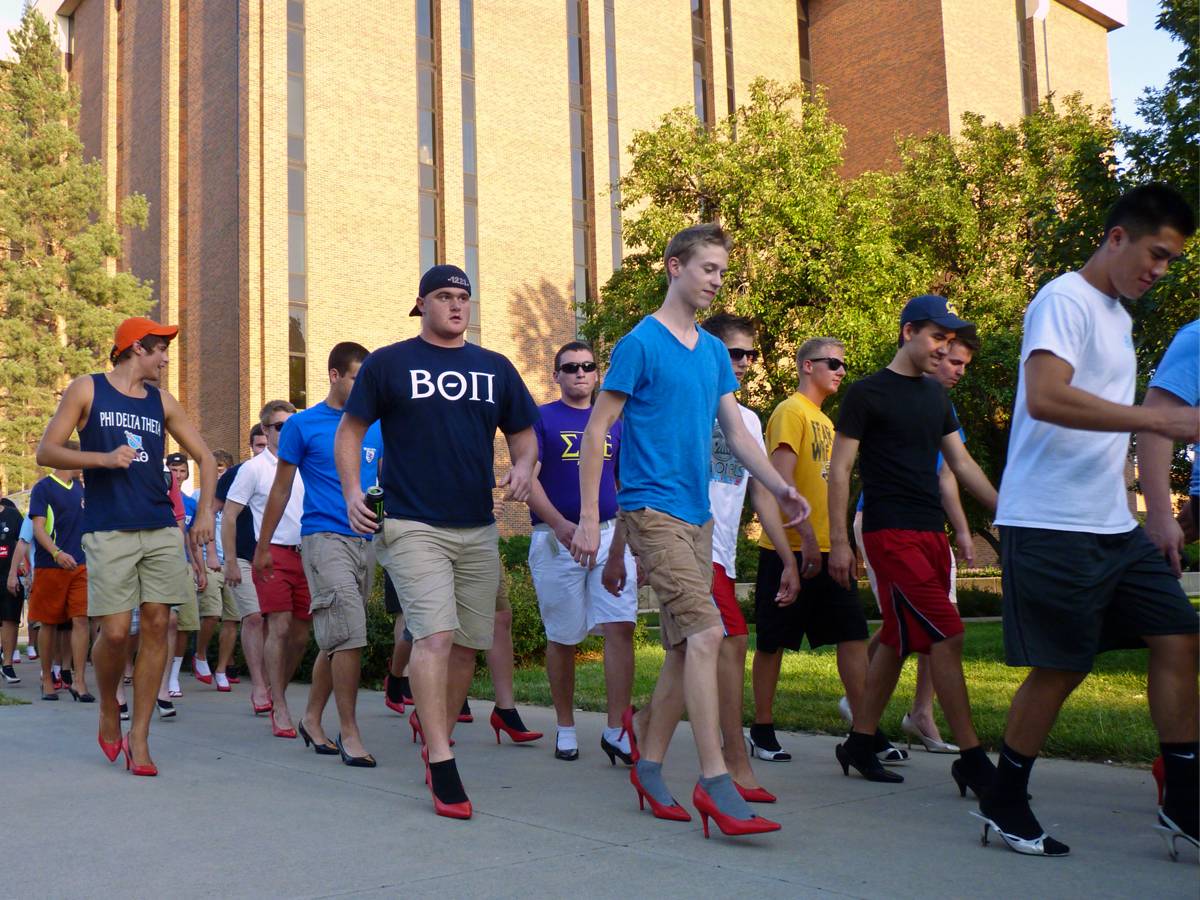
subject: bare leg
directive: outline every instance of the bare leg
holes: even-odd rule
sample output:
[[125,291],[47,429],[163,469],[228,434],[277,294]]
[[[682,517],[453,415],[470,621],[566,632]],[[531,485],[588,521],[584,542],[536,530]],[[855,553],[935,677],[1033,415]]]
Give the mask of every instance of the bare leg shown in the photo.
[[195,657],[207,664],[207,652],[213,636],[220,622],[219,617],[203,617],[200,622],[200,626],[197,638]]
[[288,684],[292,680],[308,648],[311,625],[309,620],[303,620],[293,616],[289,626],[288,637],[289,647],[288,654],[288,666],[286,670]]
[[1200,705],[1197,687],[1197,660],[1200,653],[1200,642],[1196,634],[1186,635],[1148,636],[1143,638],[1149,647],[1148,692],[1151,715],[1162,743],[1195,742],[1200,736],[1200,723],[1197,718]]
[[168,623],[170,618],[170,607],[160,603],[143,603],[140,609],[139,648],[134,671],[134,699],[130,734],[130,747],[134,763],[141,765],[151,764],[148,746],[148,737],[151,717],[155,706],[155,686],[160,681],[166,665],[169,661],[167,638]]
[[330,742],[323,729],[322,717],[333,688],[333,673],[329,655],[324,652],[318,652],[312,671],[311,682],[306,709],[302,721],[307,731],[315,742],[322,744]]
[[838,643],[836,653],[839,676],[852,711],[858,707],[866,690],[869,660],[867,641],[852,640]]
[[332,658],[332,676],[333,690],[339,719],[340,735],[346,752],[351,756],[362,756],[368,753],[363,745],[356,718],[356,706],[361,670],[361,648],[337,651]]
[[408,667],[413,648],[412,642],[404,639],[405,620],[403,614],[396,616],[394,626],[394,645],[390,663],[389,671],[392,677],[399,678],[403,676]]
[[81,616],[72,618],[72,626],[70,637],[74,670],[74,689],[81,694],[88,692],[86,675],[91,633],[90,622],[87,616]]
[[97,618],[102,631],[93,649],[93,657],[98,692],[100,728],[100,735],[109,743],[119,740],[121,733],[119,715],[119,701],[117,694],[125,667],[132,613],[124,612]]
[[0,624],[0,663],[7,665],[12,665],[17,642],[18,621],[6,621]]
[[512,616],[511,610],[497,610],[495,614],[493,644],[486,654],[487,663],[491,677],[495,699],[495,705],[502,709],[510,709],[516,707],[513,691],[513,647],[511,630]]
[[752,788],[760,786],[752,770],[742,733],[742,724],[744,707],[745,663],[748,638],[744,635],[724,637],[720,648],[718,664],[719,698],[719,712],[723,757],[726,767],[736,782],[744,787]]
[[[575,684],[575,646],[548,641],[546,649],[546,668],[552,701],[556,712],[557,723],[559,727],[574,727],[573,705]],[[608,655],[606,651],[605,658],[606,675],[608,666]],[[609,720],[612,718],[610,693],[610,703]]]
[[266,622],[261,614],[255,613],[243,618],[241,624],[241,638],[243,650],[252,683],[252,701],[259,706],[264,706],[271,698],[271,683],[268,677],[265,662]]
[[467,698],[473,677],[477,650],[453,644],[448,658],[446,692],[447,712],[447,735],[452,734],[457,721],[457,715]]
[[276,727],[283,731],[294,726],[286,700],[286,688],[289,682],[291,649],[290,634],[293,615],[289,610],[265,614],[267,632],[264,647],[265,666],[271,686],[271,692],[274,708]]
[[961,750],[968,750],[980,744],[973,726],[967,689],[962,668],[962,653],[964,637],[960,634],[934,644],[930,650],[929,663],[935,688],[942,704],[943,710],[955,739]]
[[719,625],[688,637],[684,671],[684,691],[686,707],[697,748],[702,776],[709,778],[726,773],[720,742],[719,702],[717,669],[719,650],[725,634]]
[[1086,673],[1040,668],[1033,668],[1014,696],[1009,712],[1004,740],[1006,744],[1022,755],[1034,757],[1038,755],[1062,705],[1072,692],[1086,677]]
[[753,720],[758,724],[768,724],[773,722],[773,704],[781,668],[783,653],[781,649],[770,654],[756,649],[752,659],[752,684],[755,707]]
[[874,656],[870,661],[867,674],[866,689],[861,703],[857,706],[852,706],[853,720],[852,731],[872,736],[876,731],[883,712],[894,690],[902,666],[902,662],[896,650],[889,646],[880,644]]
[[[452,630],[433,634],[414,642],[409,666],[411,687],[420,715],[428,757],[431,762],[443,761],[453,757],[449,744],[449,731],[447,717],[447,693],[448,673],[453,636]],[[455,715],[459,707],[454,707]]]
[[626,622],[614,622],[601,624],[604,636],[604,665],[608,728],[621,727],[621,717],[625,709],[630,705],[634,675],[634,660],[633,637],[636,623]]
[[[177,626],[177,615],[173,609],[169,607],[164,633],[164,663],[157,698],[166,701],[170,701],[168,685],[173,655],[179,655],[178,645],[180,633]],[[135,665],[135,703],[136,701],[136,677],[137,666],[140,662],[141,654],[139,653],[138,661]]]
[[218,640],[218,660],[216,672],[224,674],[232,660],[236,645],[238,628],[236,622],[231,620],[221,622]]
[[38,629],[38,643],[37,648],[40,659],[42,678],[42,694],[54,694],[54,681],[52,671],[52,667],[57,643],[56,639],[58,634],[56,625],[46,625]]
[[925,736],[941,741],[941,735],[933,715],[934,686],[930,660],[923,655],[919,655],[917,661],[916,685],[910,715],[910,719]]
[[650,703],[640,714],[637,731],[642,736],[639,740],[639,751],[642,758],[661,764],[684,708],[684,678],[686,643],[667,651]]

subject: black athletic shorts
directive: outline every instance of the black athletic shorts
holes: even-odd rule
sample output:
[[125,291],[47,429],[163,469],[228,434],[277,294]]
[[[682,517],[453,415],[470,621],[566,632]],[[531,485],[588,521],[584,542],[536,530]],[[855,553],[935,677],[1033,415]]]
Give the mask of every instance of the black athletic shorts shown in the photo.
[[1000,526],[1003,593],[1003,630],[1007,665],[1023,667],[1029,666],[1089,673],[1096,654],[1113,649],[1145,648],[1142,636],[1193,634],[1200,628],[1200,620],[1162,554],[1139,527],[1122,534],[1099,534],[1007,526]]
[[0,622],[19,622],[21,615],[24,599],[23,589],[19,585],[16,593],[9,593],[4,585],[0,583]]
[[[770,654],[781,649],[799,650],[806,635],[811,648],[853,640],[865,640],[868,635],[867,621],[856,590],[844,588],[828,575],[828,554],[822,554],[821,573],[810,579],[801,579],[801,589],[794,603],[783,608],[775,603],[783,568],[782,562],[775,551],[760,548],[758,573],[755,587],[756,649]],[[797,566],[801,568],[801,554],[795,553]]]

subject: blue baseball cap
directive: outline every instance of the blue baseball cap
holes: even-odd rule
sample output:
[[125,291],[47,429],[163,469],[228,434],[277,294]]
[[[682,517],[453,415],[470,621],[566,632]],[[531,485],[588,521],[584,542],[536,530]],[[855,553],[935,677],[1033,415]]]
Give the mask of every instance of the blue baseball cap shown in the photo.
[[[420,279],[418,296],[422,298],[439,289],[447,286],[465,289],[469,296],[472,292],[469,279],[465,272],[459,267],[448,264],[442,264],[431,267]],[[420,306],[415,305],[410,312],[410,316],[421,316]]]
[[945,328],[957,331],[975,330],[974,324],[959,317],[950,302],[944,297],[934,294],[927,294],[915,297],[908,301],[901,314],[900,323],[901,327],[912,322],[931,321]]

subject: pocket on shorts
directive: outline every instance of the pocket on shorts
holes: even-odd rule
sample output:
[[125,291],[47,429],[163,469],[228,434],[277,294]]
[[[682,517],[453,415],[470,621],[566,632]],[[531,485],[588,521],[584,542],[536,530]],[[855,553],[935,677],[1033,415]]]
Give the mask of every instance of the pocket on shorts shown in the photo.
[[320,648],[326,651],[334,650],[350,639],[350,624],[346,613],[345,602],[336,602],[338,598],[338,591],[328,591],[323,594],[319,603],[317,597],[313,597],[311,608],[313,616],[315,638]]

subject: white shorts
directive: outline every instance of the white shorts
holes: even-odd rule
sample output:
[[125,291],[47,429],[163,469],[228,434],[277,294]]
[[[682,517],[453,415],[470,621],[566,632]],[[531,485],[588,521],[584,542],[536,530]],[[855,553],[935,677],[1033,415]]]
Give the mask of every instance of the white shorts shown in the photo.
[[601,523],[600,544],[595,567],[589,571],[575,562],[567,548],[562,545],[548,526],[537,525],[532,532],[528,561],[547,637],[551,641],[568,646],[578,644],[590,633],[600,633],[599,625],[616,622],[637,622],[637,588],[636,563],[627,545],[625,550],[626,584],[620,596],[614,596],[602,586],[601,577],[614,533],[614,521]]
[[[871,590],[877,602],[877,606],[881,611],[876,577],[866,554],[863,538],[862,524],[863,514],[861,510],[855,512],[853,522],[853,530],[855,542],[863,559]],[[956,582],[957,568],[956,557],[952,549],[950,559],[949,598],[951,603],[957,608]]]

